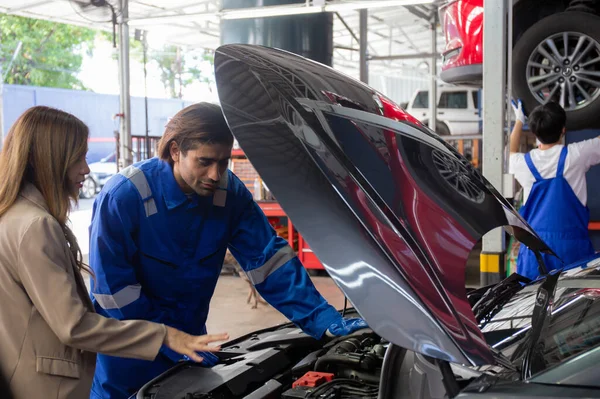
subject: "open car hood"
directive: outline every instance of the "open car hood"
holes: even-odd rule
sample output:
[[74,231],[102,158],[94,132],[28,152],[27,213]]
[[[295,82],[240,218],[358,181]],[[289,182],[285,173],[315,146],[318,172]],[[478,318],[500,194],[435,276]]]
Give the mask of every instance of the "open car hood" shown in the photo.
[[478,326],[466,297],[465,280],[466,261],[476,242],[493,228],[504,226],[530,248],[546,252],[550,250],[512,207],[477,170],[451,146],[388,99],[368,86],[328,67],[285,51],[258,46],[237,44],[218,47],[215,58],[216,81],[221,105],[232,132],[250,161],[342,291],[374,331],[396,345],[436,358],[456,363],[477,365],[494,363],[493,356]]

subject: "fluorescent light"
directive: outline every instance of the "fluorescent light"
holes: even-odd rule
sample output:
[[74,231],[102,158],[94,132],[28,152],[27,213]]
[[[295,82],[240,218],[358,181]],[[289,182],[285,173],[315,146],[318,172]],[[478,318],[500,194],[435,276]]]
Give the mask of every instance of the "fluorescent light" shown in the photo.
[[163,25],[180,22],[196,22],[210,20],[218,20],[218,14],[213,12],[209,13],[202,13],[184,14],[168,16],[162,16],[142,18],[129,19],[128,22],[129,26],[159,25]]
[[334,3],[330,3],[324,6],[324,10],[328,12],[334,12],[367,9],[395,7],[415,5],[430,4],[434,3],[434,0],[383,0],[379,1],[353,1]]
[[269,6],[265,7],[258,7],[243,9],[222,10],[220,15],[222,19],[241,19],[254,18],[271,17],[282,16],[297,15],[317,13],[324,12],[323,7],[308,6],[294,6],[290,7],[286,6]]

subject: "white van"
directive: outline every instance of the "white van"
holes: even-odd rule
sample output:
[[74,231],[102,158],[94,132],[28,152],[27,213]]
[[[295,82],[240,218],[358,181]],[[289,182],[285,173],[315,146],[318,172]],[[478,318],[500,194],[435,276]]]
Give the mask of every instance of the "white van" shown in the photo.
[[[456,86],[441,86],[437,88],[437,120],[435,132],[441,135],[470,135],[479,133],[479,125],[480,119],[478,107],[479,101],[479,89],[470,87]],[[429,118],[429,90],[417,90],[413,97],[409,102],[406,108],[407,112],[427,125]]]

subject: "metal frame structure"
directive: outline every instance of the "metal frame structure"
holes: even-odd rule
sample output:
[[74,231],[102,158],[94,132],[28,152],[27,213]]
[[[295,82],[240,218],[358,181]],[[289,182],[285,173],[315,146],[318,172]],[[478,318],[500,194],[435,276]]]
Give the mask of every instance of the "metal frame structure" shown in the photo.
[[[220,45],[220,18],[240,18],[267,12],[273,15],[280,13],[306,13],[305,8],[315,12],[330,10],[335,13],[334,24],[334,67],[352,76],[359,77],[359,9],[368,9],[368,51],[371,71],[388,75],[398,75],[407,69],[419,69],[418,64],[424,59],[430,59],[430,22],[433,15],[437,13],[437,6],[442,0],[330,0],[319,6],[322,1],[310,0],[293,6],[292,10],[287,6],[260,7],[244,9],[242,13],[237,10],[222,11],[219,0],[128,0],[128,17],[122,20],[133,28],[146,30],[167,42],[185,47],[213,50]],[[0,0],[0,13],[5,13],[112,31],[110,21],[100,23],[88,20],[70,0]],[[122,0],[107,0],[118,9]],[[443,46],[443,37],[438,33],[437,46]],[[422,71],[425,79],[428,72]]]
[[120,128],[119,149],[118,170],[126,167],[132,163],[132,145],[131,128],[130,77],[129,48],[129,28],[127,23],[129,12],[129,0],[120,0],[120,10],[121,14],[119,22],[119,59],[120,103]]
[[[483,174],[488,180],[501,193],[503,192],[505,135],[506,118],[507,54],[506,48],[507,37],[513,33],[507,33],[507,24],[508,0],[484,0],[483,73]],[[504,234],[503,229],[496,229],[483,237],[481,261],[481,284],[485,285],[499,281],[501,276],[505,249]]]
[[[435,49],[443,45],[443,39],[437,26],[437,6],[442,0],[331,0],[327,1],[307,0],[296,5],[248,8],[241,10],[222,10],[219,0],[107,0],[118,10],[120,104],[120,168],[131,164],[131,143],[129,43],[125,38],[130,36],[129,26],[157,35],[169,43],[191,48],[201,48],[211,51],[220,45],[220,18],[246,18],[250,17],[301,14],[316,12],[334,12],[334,49],[333,66],[338,70],[367,82],[369,73],[391,76],[401,76],[403,71],[416,70],[422,73],[424,80],[431,80],[432,90],[437,84],[436,70],[441,60]],[[69,0],[0,0],[0,12],[111,31],[112,26],[110,21],[100,23],[91,20]],[[418,68],[425,58],[429,60],[429,72]]]

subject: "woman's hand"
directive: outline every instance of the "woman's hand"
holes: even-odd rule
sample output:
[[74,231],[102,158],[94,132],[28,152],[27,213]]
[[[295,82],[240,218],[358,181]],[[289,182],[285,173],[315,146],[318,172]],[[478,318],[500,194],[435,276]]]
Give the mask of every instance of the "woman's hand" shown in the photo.
[[227,333],[221,334],[210,334],[199,336],[194,336],[168,326],[166,326],[167,332],[164,342],[165,345],[177,353],[188,356],[192,360],[199,363],[204,359],[195,352],[201,351],[215,352],[220,350],[220,346],[210,346],[207,344],[214,342],[227,340],[229,337]]

